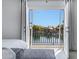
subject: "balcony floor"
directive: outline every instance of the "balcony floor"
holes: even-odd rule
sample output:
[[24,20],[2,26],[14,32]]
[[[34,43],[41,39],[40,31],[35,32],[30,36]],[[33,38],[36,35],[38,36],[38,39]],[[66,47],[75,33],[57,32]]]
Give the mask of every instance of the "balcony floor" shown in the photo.
[[34,44],[36,45],[31,45],[31,48],[64,48],[64,45],[46,45],[38,44]]

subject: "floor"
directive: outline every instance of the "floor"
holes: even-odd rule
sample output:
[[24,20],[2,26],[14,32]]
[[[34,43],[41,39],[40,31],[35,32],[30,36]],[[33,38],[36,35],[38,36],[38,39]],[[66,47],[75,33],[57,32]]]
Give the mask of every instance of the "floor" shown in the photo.
[[63,44],[59,45],[49,45],[51,44],[47,45],[38,44],[34,45],[31,45],[31,48],[64,48],[64,45]]
[[70,57],[69,59],[77,59],[77,51],[70,51],[70,55],[69,53]]

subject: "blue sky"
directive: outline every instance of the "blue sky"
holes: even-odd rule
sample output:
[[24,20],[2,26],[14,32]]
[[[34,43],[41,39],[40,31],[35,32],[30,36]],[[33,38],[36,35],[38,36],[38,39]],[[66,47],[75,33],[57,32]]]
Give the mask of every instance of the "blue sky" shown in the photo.
[[[58,25],[60,20],[60,18],[62,22],[61,23],[63,22],[64,12],[63,10],[33,10],[32,12],[32,16],[31,20],[33,20],[33,24],[37,25],[46,26],[44,27],[50,26],[54,26],[54,27]],[[61,15],[61,18],[60,17]]]

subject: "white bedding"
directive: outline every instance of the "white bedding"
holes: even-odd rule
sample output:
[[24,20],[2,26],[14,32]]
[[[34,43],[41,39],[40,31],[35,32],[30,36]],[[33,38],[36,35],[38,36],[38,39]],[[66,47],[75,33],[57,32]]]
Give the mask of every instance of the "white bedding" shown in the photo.
[[26,44],[27,43],[21,40],[15,39],[3,39],[2,42],[2,47],[11,48],[19,48],[26,49],[27,48]]

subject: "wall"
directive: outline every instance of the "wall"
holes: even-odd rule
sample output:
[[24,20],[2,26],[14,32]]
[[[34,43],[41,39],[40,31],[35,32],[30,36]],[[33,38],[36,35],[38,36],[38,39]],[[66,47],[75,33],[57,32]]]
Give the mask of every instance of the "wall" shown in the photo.
[[2,0],[2,38],[5,39],[20,39],[21,35],[20,36],[21,28],[21,0]]
[[74,31],[73,35],[74,33],[72,43],[72,48],[73,50],[77,50],[77,4],[76,0],[73,0],[72,3],[72,23],[74,27],[73,29],[74,29],[73,33]]
[[70,37],[71,37],[69,42],[70,44],[70,50],[77,50],[77,0],[72,0],[71,3],[71,9],[70,20],[71,18],[70,22],[71,30],[70,28],[71,32]]

